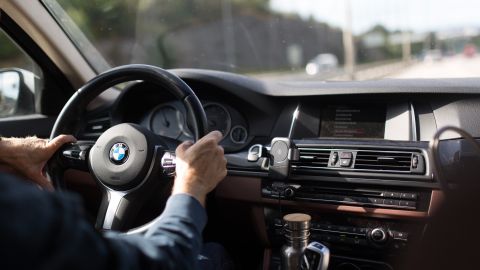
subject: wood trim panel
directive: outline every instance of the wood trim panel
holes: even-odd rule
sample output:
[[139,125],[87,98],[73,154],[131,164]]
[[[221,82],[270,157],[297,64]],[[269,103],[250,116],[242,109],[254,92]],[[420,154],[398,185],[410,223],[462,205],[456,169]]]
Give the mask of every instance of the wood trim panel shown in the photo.
[[268,270],[270,269],[270,265],[272,250],[270,249],[265,249],[264,252],[263,265],[262,269],[264,270]]
[[430,204],[428,213],[430,217],[431,216],[434,215],[443,203],[444,201],[444,194],[442,191],[438,190],[433,190],[432,192]]

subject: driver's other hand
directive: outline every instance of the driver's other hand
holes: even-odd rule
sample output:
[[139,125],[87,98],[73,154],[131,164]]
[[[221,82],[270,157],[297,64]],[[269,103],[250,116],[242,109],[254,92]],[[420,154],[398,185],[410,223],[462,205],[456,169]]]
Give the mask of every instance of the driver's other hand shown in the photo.
[[60,135],[50,141],[36,137],[18,138],[3,138],[0,142],[0,161],[4,162],[12,167],[21,175],[37,184],[45,189],[53,190],[53,186],[46,176],[44,169],[47,162],[60,147],[65,144],[68,143],[76,142],[76,139],[70,135]]
[[227,175],[227,171],[226,167],[227,161],[224,156],[224,149],[218,143],[222,138],[222,134],[218,131],[213,131],[208,134],[199,140],[194,144],[191,142],[185,142],[178,146],[176,150],[176,177],[172,194],[186,193],[194,197],[203,205],[205,205],[205,199],[207,194],[214,189],[221,180]]

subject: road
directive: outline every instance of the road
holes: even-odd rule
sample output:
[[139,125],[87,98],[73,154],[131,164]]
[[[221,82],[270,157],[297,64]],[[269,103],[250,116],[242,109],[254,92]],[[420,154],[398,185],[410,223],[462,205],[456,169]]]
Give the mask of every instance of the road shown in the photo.
[[480,55],[473,58],[468,58],[458,54],[457,56],[445,57],[442,60],[434,62],[419,62],[408,67],[398,72],[386,76],[386,78],[394,78],[398,79],[411,78],[455,78],[476,77],[480,77]]
[[[358,66],[355,76],[355,80],[368,80],[386,78],[402,79],[409,78],[453,78],[480,77],[480,56],[469,58],[459,55],[446,57],[439,61],[431,62],[414,61],[407,63],[392,61],[394,62],[366,64]],[[350,79],[348,75],[344,73],[342,69],[338,69],[335,71],[326,72],[320,75],[312,76],[308,75],[303,71],[299,70],[294,72],[275,72],[260,74],[249,74],[253,76],[261,79],[279,81],[318,81],[327,80],[334,81],[339,80],[341,81]]]

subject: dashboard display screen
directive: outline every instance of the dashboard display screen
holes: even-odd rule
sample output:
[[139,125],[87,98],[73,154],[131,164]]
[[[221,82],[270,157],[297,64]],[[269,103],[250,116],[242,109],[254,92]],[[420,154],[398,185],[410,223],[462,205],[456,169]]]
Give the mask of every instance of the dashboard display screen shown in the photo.
[[346,106],[340,105],[338,106],[328,106],[323,108],[322,113],[320,127],[320,137],[351,138],[384,138],[386,115],[386,108],[381,106],[372,106],[368,105],[356,106]]

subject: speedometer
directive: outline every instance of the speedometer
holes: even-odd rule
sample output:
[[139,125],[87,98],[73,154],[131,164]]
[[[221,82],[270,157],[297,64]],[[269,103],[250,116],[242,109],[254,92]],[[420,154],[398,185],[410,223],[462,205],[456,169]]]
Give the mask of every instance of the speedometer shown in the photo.
[[231,118],[229,113],[227,109],[223,106],[217,103],[207,103],[204,107],[208,123],[208,131],[218,130],[222,133],[224,137],[229,133],[231,125]]
[[184,119],[183,114],[176,107],[169,105],[161,105],[155,109],[150,120],[150,127],[153,132],[159,135],[174,139],[176,139],[182,134],[184,127],[183,128]]

